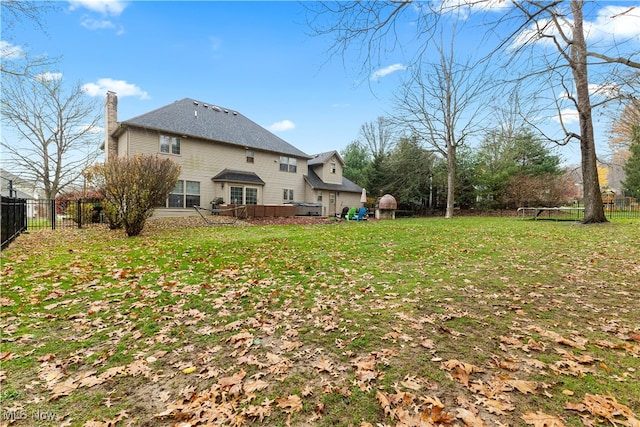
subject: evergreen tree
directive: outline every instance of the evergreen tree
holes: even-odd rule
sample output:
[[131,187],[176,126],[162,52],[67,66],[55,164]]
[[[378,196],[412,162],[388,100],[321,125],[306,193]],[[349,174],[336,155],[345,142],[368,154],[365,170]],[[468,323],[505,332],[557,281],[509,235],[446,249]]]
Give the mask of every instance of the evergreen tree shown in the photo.
[[361,186],[366,186],[367,171],[371,163],[370,155],[366,147],[358,141],[354,141],[347,145],[341,153],[343,159],[345,163],[345,167],[343,171],[343,176],[353,182]]
[[422,147],[416,137],[409,138],[403,137],[398,142],[394,149],[390,153],[388,159],[386,168],[389,172],[387,175],[389,180],[385,192],[393,194],[400,203],[409,203],[415,205],[428,206],[430,191],[430,185],[433,173],[433,166],[435,159],[433,154]]
[[[514,136],[510,136],[499,130],[495,130],[488,133],[481,145],[477,155],[477,168],[476,185],[481,207],[493,209],[508,207],[513,205],[514,200],[520,200],[521,196],[514,198],[514,194],[522,195],[524,190],[528,190],[527,195],[532,191],[545,192],[544,182],[548,183],[549,189],[554,185],[553,180],[562,173],[560,166],[561,159],[528,129],[520,129]],[[530,184],[534,182],[541,183],[542,187],[537,184],[535,190]],[[512,188],[523,185],[531,188]]]
[[365,188],[366,188],[369,195],[379,197],[385,194],[388,190],[388,176],[386,168],[386,163],[387,155],[376,155],[370,165],[366,170],[365,178],[366,184]]
[[639,199],[640,199],[640,125],[633,126],[633,134],[632,141],[629,147],[631,154],[630,158],[627,161],[624,166],[626,177],[622,184],[626,195]]

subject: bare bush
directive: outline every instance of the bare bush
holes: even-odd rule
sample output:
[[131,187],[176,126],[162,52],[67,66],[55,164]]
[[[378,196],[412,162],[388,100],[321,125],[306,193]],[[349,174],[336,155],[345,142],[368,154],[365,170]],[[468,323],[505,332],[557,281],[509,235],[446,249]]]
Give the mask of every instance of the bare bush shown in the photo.
[[100,186],[105,198],[105,214],[111,228],[118,228],[123,225],[128,236],[135,236],[140,234],[146,222],[156,206],[163,205],[169,193],[176,185],[180,172],[180,166],[174,163],[171,159],[140,155],[132,157],[118,157],[104,164],[94,167],[93,176]]

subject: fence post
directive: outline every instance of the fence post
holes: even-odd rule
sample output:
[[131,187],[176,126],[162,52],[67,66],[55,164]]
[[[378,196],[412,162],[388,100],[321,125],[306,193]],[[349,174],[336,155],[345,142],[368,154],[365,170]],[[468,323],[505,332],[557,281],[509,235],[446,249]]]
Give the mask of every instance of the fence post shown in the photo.
[[82,214],[82,210],[83,204],[82,199],[78,199],[76,203],[77,203],[77,218],[78,228],[81,229],[82,227],[82,219],[83,221]]
[[52,231],[56,229],[56,203],[55,199],[51,199],[50,202],[50,219]]

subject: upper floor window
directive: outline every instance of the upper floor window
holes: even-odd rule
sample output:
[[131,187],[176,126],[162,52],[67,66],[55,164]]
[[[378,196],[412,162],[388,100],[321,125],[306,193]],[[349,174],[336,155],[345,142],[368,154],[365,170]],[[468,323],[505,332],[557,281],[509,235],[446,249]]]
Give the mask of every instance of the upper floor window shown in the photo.
[[280,156],[280,171],[296,173],[297,171],[297,162],[296,158],[284,156]]
[[246,162],[249,163],[254,163],[254,154],[253,150],[246,150]]
[[334,162],[330,163],[330,170],[331,174],[335,174],[336,172],[336,164],[337,163]]
[[167,153],[179,155],[180,153],[180,138],[163,135],[160,135],[160,153]]

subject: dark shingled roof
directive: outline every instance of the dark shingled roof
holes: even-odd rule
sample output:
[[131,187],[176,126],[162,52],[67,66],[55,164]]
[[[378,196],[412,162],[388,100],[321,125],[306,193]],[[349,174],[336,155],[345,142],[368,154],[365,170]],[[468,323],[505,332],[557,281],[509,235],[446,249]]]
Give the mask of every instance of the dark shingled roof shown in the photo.
[[186,98],[150,112],[122,122],[116,133],[127,126],[135,126],[164,132],[226,143],[258,150],[268,151],[295,157],[308,159],[310,156],[273,134],[236,111]]
[[344,161],[340,155],[337,151],[333,150],[333,151],[326,152],[317,154],[312,156],[312,159],[308,161],[308,165],[312,166],[313,165],[323,164],[327,161],[334,155],[338,158],[342,165],[344,165]]
[[313,189],[318,190],[338,191],[358,193],[362,193],[362,187],[343,177],[342,180],[342,184],[332,184],[323,182],[313,170],[309,167],[308,174],[304,177],[306,181]]
[[253,172],[240,171],[227,169],[225,169],[212,178],[213,181],[225,181],[247,183],[264,185],[265,183],[258,175]]

